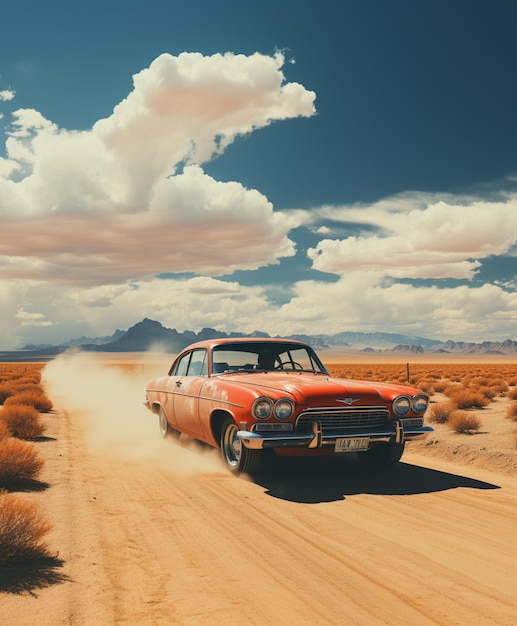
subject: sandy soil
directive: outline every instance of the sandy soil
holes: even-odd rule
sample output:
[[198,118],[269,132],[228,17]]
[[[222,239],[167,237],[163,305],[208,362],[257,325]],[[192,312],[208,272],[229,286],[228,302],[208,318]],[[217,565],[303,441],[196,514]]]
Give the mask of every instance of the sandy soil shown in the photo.
[[[0,623],[11,626],[102,625],[335,624],[515,624],[517,565],[517,488],[510,462],[499,467],[482,454],[498,454],[497,427],[513,429],[495,404],[491,423],[483,412],[486,435],[458,436],[438,430],[431,444],[410,444],[399,466],[386,473],[360,466],[352,454],[320,460],[279,460],[255,482],[230,476],[221,465],[216,451],[203,449],[186,440],[178,444],[160,441],[154,416],[142,406],[142,380],[149,378],[148,368],[128,376],[91,362],[57,360],[48,370],[47,386],[58,410],[46,418],[48,439],[37,444],[45,463],[40,490],[20,495],[38,501],[55,527],[47,539],[57,558],[44,569],[11,574],[0,586]],[[483,447],[475,455],[460,449],[468,444],[470,450]]]

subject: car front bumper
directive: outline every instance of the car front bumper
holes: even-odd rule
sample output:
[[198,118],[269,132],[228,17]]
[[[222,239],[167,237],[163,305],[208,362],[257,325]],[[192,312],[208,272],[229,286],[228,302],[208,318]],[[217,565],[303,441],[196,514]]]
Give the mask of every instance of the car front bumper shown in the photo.
[[338,439],[354,439],[369,438],[369,446],[380,442],[395,443],[425,439],[434,429],[429,426],[412,426],[408,428],[404,428],[401,421],[394,419],[390,429],[355,429],[338,432],[332,431],[331,433],[322,431],[321,424],[315,420],[312,425],[312,432],[305,433],[289,432],[256,432],[245,430],[238,430],[237,436],[245,447],[252,449],[293,448],[304,448],[313,449],[328,446],[335,446]]

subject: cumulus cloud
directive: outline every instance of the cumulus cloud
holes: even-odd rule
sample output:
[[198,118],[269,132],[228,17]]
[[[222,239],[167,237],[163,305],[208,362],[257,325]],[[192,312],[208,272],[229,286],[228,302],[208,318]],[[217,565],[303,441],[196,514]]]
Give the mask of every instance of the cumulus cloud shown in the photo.
[[[350,330],[398,332],[440,339],[473,340],[516,338],[517,316],[517,294],[489,284],[478,287],[464,285],[454,288],[416,286],[386,282],[380,272],[351,272],[334,283],[328,283],[312,280],[293,283],[291,300],[281,306],[268,300],[266,286],[245,286],[208,277],[154,279],[134,282],[125,286],[115,285],[85,289],[69,286],[17,283],[19,294],[0,280],[0,294],[9,289],[11,306],[18,300],[38,302],[38,314],[23,314],[18,322],[53,320],[53,327],[23,327],[23,343],[57,343],[63,338],[110,335],[117,329],[126,329],[145,317],[158,320],[165,326],[181,330],[198,330],[209,327],[229,332],[262,330],[273,335],[290,335],[294,333],[329,334]],[[14,326],[0,328],[0,343],[13,347]],[[34,308],[28,304],[22,308],[26,312]]]
[[31,313],[24,310],[21,307],[16,314],[16,319],[20,320],[22,327],[28,326],[37,327],[43,327],[55,325],[52,321],[46,320],[44,315],[41,313]]
[[0,277],[46,280],[97,285],[143,278],[161,272],[193,272],[219,275],[238,269],[255,269],[294,254],[294,245],[287,235],[293,223],[287,216],[275,212],[265,196],[236,182],[218,182],[203,172],[201,165],[221,152],[237,137],[281,119],[314,115],[314,93],[295,83],[286,83],[282,71],[284,56],[218,54],[206,57],[195,52],[176,55],[162,54],[151,65],[134,76],[134,89],[114,110],[110,117],[98,121],[89,131],[65,131],[31,108],[15,111],[6,142],[7,159],[0,161],[0,225],[3,235],[0,245]]
[[310,328],[312,333],[318,328],[324,334],[349,330],[399,332],[440,339],[447,339],[480,341],[489,337],[514,339],[517,320],[517,293],[506,291],[497,286],[487,284],[480,287],[462,286],[454,288],[422,287],[399,283],[385,284],[382,273],[368,272],[355,272],[340,278],[336,283],[323,283],[315,281],[303,281],[294,285],[294,297],[278,310],[278,319],[297,320],[294,324],[299,330]]
[[[451,201],[441,201],[419,206],[423,199],[422,194],[412,199],[409,195],[384,201],[368,207],[346,207],[332,211],[332,221],[373,225],[377,228],[375,233],[341,239],[324,239],[307,252],[315,269],[340,274],[352,271],[372,270],[397,278],[439,278],[472,279],[480,265],[479,259],[508,252],[517,240],[517,199],[513,198],[502,202],[472,201],[456,205]],[[317,213],[320,219],[331,214],[328,207],[323,207]]]
[[13,100],[15,96],[15,92],[14,91],[9,89],[4,89],[6,90],[0,90],[0,101],[9,101]]
[[[148,316],[179,330],[213,327],[230,332],[262,330],[271,334],[332,333],[347,330],[378,330],[418,334],[443,339],[514,338],[517,321],[517,294],[498,285],[441,288],[397,283],[399,279],[436,278],[473,279],[483,259],[496,255],[515,254],[517,235],[517,200],[511,195],[483,199],[409,192],[368,205],[318,207],[311,211],[275,211],[265,195],[236,182],[219,182],[205,173],[203,164],[219,155],[237,138],[278,120],[313,116],[315,95],[301,85],[284,81],[282,56],[183,53],[177,56],[162,55],[134,77],[134,88],[109,116],[85,131],[64,130],[32,108],[15,110],[7,129],[6,158],[0,158],[0,297],[2,304],[1,346],[18,347],[24,343],[56,343],[72,337],[109,335]],[[268,299],[269,286],[246,286],[217,278],[237,270],[254,270],[295,254],[290,230],[305,227],[322,240],[307,252],[314,269],[338,275],[336,282],[300,281],[289,284],[289,300],[280,306]],[[0,100],[11,100],[15,92],[3,90]],[[179,273],[194,274],[190,279],[171,277]]]

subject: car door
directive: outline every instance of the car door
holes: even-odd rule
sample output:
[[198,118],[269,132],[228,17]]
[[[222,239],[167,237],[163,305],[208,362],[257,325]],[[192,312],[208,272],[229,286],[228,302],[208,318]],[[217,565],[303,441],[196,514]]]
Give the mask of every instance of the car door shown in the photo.
[[206,380],[208,371],[207,360],[207,353],[206,349],[196,349],[191,352],[187,367],[185,372],[181,371],[181,375],[176,377],[174,388],[173,401],[173,406],[174,414],[180,430],[194,437],[203,438],[206,431],[207,425],[203,425],[200,420],[199,405],[199,400],[202,387]]

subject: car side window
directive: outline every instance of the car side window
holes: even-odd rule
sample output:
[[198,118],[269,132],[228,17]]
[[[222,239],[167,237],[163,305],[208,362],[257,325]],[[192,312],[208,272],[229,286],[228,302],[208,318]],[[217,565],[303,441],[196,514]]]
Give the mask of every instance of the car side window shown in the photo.
[[187,353],[179,360],[171,373],[172,376],[185,376],[187,371],[191,353]]
[[204,350],[195,350],[190,354],[192,354],[190,362],[187,373],[188,376],[207,376],[207,351],[203,349]]

